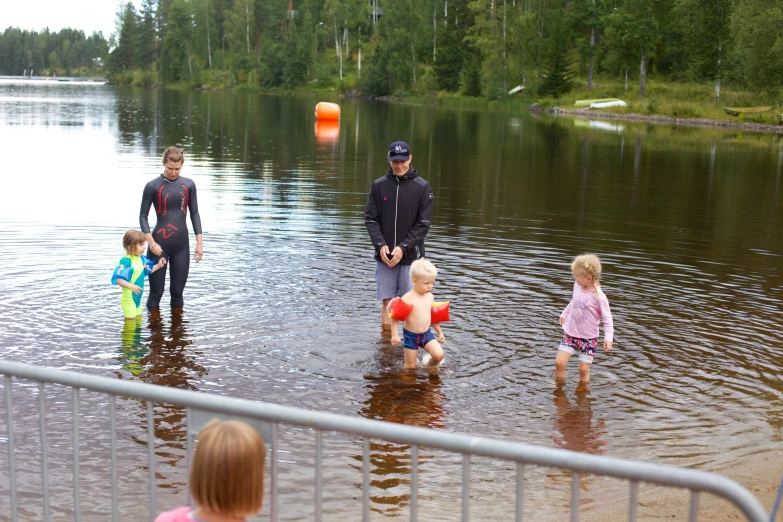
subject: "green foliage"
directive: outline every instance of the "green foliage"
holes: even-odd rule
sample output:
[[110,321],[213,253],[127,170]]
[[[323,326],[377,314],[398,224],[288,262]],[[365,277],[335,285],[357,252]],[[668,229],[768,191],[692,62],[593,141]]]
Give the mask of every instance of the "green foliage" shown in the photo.
[[419,92],[426,94],[430,94],[438,90],[438,81],[434,72],[433,68],[429,67],[424,70],[424,72],[421,77],[421,80],[419,84]]
[[540,75],[540,82],[538,88],[539,95],[550,96],[557,98],[569,92],[573,87],[574,79],[574,75],[568,48],[568,47],[562,44],[565,40],[565,33],[553,35],[550,39],[544,58],[544,63]]
[[736,43],[737,60],[741,78],[748,87],[755,90],[763,91],[775,96],[781,89],[781,73],[783,66],[783,9],[783,0],[742,0],[734,11],[730,22]]
[[[458,100],[481,97],[499,107],[510,103],[507,90],[518,85],[551,100],[568,98],[573,87],[585,97],[610,96],[629,98],[622,80],[628,70],[631,81],[639,81],[640,57],[645,53],[650,80],[677,80],[677,87],[669,94],[659,82],[653,92],[658,101],[638,102],[637,110],[690,116],[699,114],[686,80],[702,82],[698,96],[705,103],[713,98],[711,83],[720,78],[723,88],[721,99],[727,103],[739,91],[757,98],[763,92],[768,105],[780,97],[783,58],[783,0],[449,0],[447,9],[444,0],[382,0],[383,16],[375,23],[367,0],[294,0],[292,13],[286,0],[124,0],[117,10],[116,29],[108,42],[100,33],[88,37],[75,30],[32,32],[9,28],[0,33],[0,74],[21,74],[32,69],[39,73],[106,75],[113,82],[142,86],[156,83],[227,88],[299,89],[349,91],[358,88],[364,95],[459,93]],[[592,62],[596,81],[592,92],[581,89]],[[357,73],[358,49],[362,50],[361,78]]]
[[71,29],[63,29],[55,34],[46,30],[41,33],[21,30],[16,28],[9,28],[0,34],[0,75],[30,75],[32,69],[36,75],[52,74],[65,75],[99,76],[108,52],[108,44],[101,33],[95,33],[87,38],[84,32]]
[[386,96],[392,94],[392,82],[388,72],[388,49],[384,46],[379,46],[369,60],[367,65],[364,69],[358,87],[363,94],[369,96]]
[[475,97],[481,96],[481,65],[480,58],[475,55],[470,55],[463,68],[460,77],[460,93],[466,96]]
[[278,43],[271,41],[264,41],[261,47],[261,53],[258,74],[259,84],[264,87],[277,87],[282,84],[283,68],[285,62],[285,58],[283,52],[283,46]]

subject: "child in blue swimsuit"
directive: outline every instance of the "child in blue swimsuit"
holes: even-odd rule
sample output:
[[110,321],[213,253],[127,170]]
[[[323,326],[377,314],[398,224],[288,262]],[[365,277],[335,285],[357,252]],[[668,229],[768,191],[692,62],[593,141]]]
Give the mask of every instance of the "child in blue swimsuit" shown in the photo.
[[141,302],[144,286],[144,278],[166,264],[166,259],[161,257],[156,264],[142,255],[146,247],[146,239],[144,234],[138,230],[131,229],[124,234],[123,243],[126,253],[120,260],[112,275],[111,282],[122,287],[121,305],[126,320],[133,320],[142,315]]

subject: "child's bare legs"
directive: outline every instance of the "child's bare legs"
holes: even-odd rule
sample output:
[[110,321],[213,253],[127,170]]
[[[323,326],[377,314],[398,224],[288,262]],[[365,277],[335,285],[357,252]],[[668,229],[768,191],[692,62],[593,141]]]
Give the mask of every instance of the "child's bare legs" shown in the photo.
[[412,349],[405,347],[404,352],[405,361],[404,368],[408,369],[411,368],[416,368],[417,365],[418,349]]
[[589,383],[590,377],[590,371],[591,363],[585,363],[580,361],[578,367],[580,378],[580,384],[585,384]]
[[557,354],[556,362],[555,367],[555,377],[556,381],[565,381],[566,375],[566,368],[569,361],[572,355],[560,349]]
[[[431,367],[437,366],[444,358],[444,352],[440,344],[437,340],[432,340],[424,346],[424,350],[431,356],[428,362],[428,366]],[[407,362],[407,354],[406,356],[406,364]]]
[[[566,376],[566,367],[572,355],[564,351],[560,350],[557,355],[555,373],[555,380],[557,385],[561,386],[564,384]],[[591,364],[580,361],[578,369],[580,378],[580,383],[585,384],[589,383],[590,375],[590,370]]]

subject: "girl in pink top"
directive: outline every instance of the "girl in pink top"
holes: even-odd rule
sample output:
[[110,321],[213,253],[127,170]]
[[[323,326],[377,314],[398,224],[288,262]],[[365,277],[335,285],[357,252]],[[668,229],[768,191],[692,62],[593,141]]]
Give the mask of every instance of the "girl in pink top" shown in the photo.
[[201,430],[189,477],[189,490],[195,507],[182,507],[160,514],[154,522],[245,522],[247,517],[255,515],[261,510],[263,498],[263,484],[266,450],[263,438],[249,424],[239,421],[222,421],[214,419]]
[[599,330],[599,321],[603,321],[604,331],[604,339],[603,352],[612,350],[613,336],[613,321],[607,297],[600,288],[601,262],[595,254],[584,254],[575,258],[571,265],[571,270],[575,281],[572,299],[560,316],[559,322],[563,327],[565,334],[559,348],[556,360],[555,378],[559,385],[565,381],[567,363],[575,353],[579,351],[579,374],[581,383],[588,383],[590,368],[598,342]]

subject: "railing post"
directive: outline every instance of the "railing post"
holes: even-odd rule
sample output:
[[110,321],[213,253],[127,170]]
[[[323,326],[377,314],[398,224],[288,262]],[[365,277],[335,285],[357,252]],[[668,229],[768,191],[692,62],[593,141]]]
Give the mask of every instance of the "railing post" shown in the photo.
[[316,430],[316,453],[315,458],[316,458],[315,481],[315,522],[321,522],[322,485],[322,434],[321,430]]
[[50,518],[48,480],[48,467],[46,442],[45,395],[45,384],[39,381],[39,405],[40,427],[41,454],[42,476],[43,510],[44,521],[49,522]]
[[110,425],[109,427],[110,431],[111,465],[111,482],[112,504],[112,522],[119,522],[118,489],[117,467],[116,446],[116,408],[115,395],[108,395],[109,401]]
[[417,522],[417,509],[418,487],[418,445],[411,445],[411,493],[410,516],[411,522]]
[[700,496],[699,491],[691,490],[691,498],[689,516],[689,522],[697,522],[699,508],[699,504]]
[[6,374],[4,378],[5,384],[5,395],[7,426],[9,475],[9,488],[11,515],[11,522],[17,522],[16,488],[15,479],[15,465],[14,444],[13,421],[12,396],[12,377]]
[[272,423],[271,460],[271,473],[272,477],[271,492],[271,500],[270,517],[272,522],[277,522],[278,514],[278,488],[279,484],[278,469],[278,422]]
[[72,391],[73,413],[73,492],[74,514],[74,521],[77,522],[81,519],[80,513],[79,492],[80,485],[79,476],[80,471],[79,466],[79,404],[79,389],[73,386]]
[[579,515],[580,479],[578,472],[572,472],[571,496],[570,517],[570,522],[578,522]]
[[639,487],[639,483],[636,481],[631,481],[630,494],[629,517],[629,522],[636,522],[637,516],[638,497]]
[[469,518],[469,488],[470,466],[470,454],[463,454],[462,479],[463,484],[462,497],[462,518],[463,522],[468,522]]
[[517,471],[516,510],[515,517],[517,522],[523,522],[524,500],[524,476],[525,466],[522,462],[517,462]]
[[363,458],[362,473],[363,477],[362,482],[362,518],[363,522],[369,522],[369,491],[370,487],[369,470],[370,462],[369,441],[367,438],[363,438]]
[[147,400],[147,421],[148,443],[148,459],[149,481],[149,506],[150,522],[153,522],[156,517],[156,483],[155,460],[155,448],[154,411],[153,403]]

